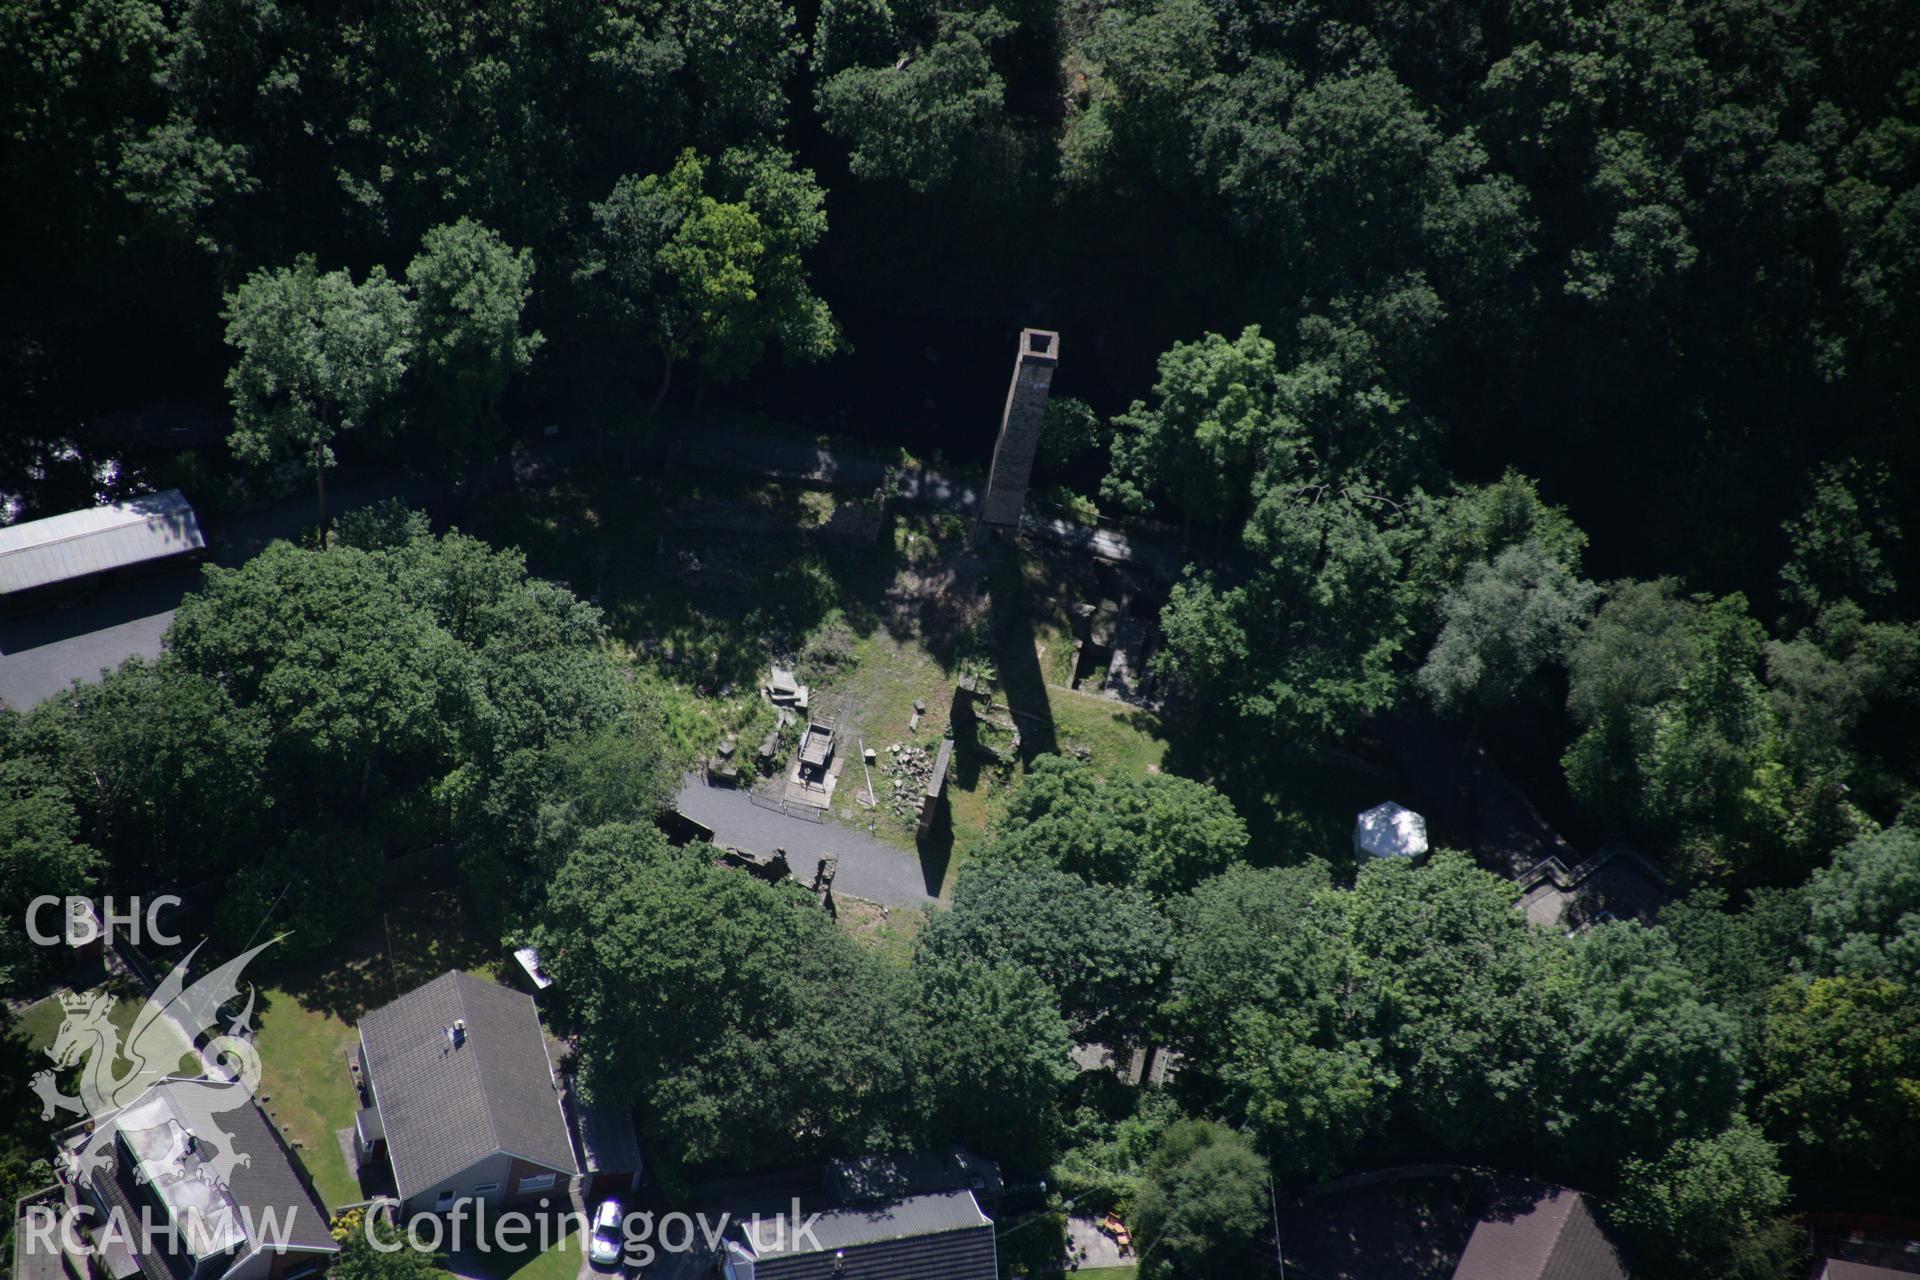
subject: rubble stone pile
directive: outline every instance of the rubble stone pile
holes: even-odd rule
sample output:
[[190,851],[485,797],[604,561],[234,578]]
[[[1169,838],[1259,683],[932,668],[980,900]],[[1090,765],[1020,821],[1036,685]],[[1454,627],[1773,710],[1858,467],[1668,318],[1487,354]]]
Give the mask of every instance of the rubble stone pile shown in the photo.
[[887,810],[907,823],[916,823],[934,769],[936,753],[934,749],[895,742],[879,753],[879,770],[885,782],[876,784],[880,800]]

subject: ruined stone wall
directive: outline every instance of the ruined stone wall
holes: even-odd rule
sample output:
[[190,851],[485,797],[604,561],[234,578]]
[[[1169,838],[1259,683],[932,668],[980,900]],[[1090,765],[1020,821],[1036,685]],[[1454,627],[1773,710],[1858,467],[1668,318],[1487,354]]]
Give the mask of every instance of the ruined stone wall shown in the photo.
[[1044,412],[1058,358],[1059,334],[1048,331],[1023,329],[979,521],[982,526],[1017,528],[1025,506],[1026,493],[1041,434]]

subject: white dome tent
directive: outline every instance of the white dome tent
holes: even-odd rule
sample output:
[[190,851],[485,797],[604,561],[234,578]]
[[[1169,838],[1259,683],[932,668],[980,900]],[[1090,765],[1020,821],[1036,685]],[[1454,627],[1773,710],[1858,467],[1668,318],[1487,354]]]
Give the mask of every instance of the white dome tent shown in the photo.
[[1389,800],[1358,815],[1355,826],[1353,842],[1356,859],[1362,862],[1378,859],[1396,859],[1417,860],[1427,853],[1429,846],[1426,824],[1422,815]]

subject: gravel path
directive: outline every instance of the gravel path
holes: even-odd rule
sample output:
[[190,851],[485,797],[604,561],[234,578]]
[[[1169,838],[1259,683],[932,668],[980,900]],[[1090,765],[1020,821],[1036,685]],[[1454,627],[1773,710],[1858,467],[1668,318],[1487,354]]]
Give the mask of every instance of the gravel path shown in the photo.
[[705,785],[696,777],[688,776],[676,803],[680,813],[714,830],[716,842],[765,856],[776,848],[784,848],[796,878],[811,884],[822,852],[838,855],[839,865],[834,886],[837,891],[888,906],[923,906],[937,901],[937,883],[929,887],[927,873],[919,857],[830,821],[815,823],[754,805],[746,791]]

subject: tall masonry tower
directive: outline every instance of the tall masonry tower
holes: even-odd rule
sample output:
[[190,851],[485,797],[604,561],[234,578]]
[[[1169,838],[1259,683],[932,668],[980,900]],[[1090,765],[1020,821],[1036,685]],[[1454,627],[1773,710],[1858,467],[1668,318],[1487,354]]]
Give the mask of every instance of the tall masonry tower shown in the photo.
[[1019,347],[979,519],[981,527],[1017,529],[1025,504],[1028,483],[1041,434],[1044,410],[1058,359],[1059,333],[1027,328],[1020,335]]

